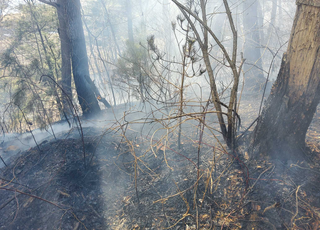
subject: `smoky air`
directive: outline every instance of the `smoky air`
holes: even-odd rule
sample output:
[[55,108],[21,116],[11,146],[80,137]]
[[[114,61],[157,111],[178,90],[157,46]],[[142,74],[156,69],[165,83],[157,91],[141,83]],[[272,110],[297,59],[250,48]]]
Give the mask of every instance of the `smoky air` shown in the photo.
[[317,0],[280,1],[244,0],[191,1],[95,0],[28,0],[22,1],[0,0],[0,229],[258,229],[319,229],[319,162],[320,158],[319,135],[320,66],[319,57],[320,6]]

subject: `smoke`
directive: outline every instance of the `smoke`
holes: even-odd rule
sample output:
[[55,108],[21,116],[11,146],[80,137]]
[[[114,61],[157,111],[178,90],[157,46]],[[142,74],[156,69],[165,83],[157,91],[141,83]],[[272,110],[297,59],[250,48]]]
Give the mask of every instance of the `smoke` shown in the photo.
[[152,111],[152,106],[138,102],[120,105],[111,109],[105,110],[89,119],[85,119],[81,117],[79,119],[75,117],[69,121],[71,125],[70,127],[67,121],[61,121],[54,123],[50,126],[47,126],[45,130],[37,129],[27,132],[21,134],[17,133],[3,133],[0,139],[0,155],[3,160],[0,160],[0,167],[1,169],[4,165],[3,161],[8,165],[17,157],[21,155],[25,151],[31,148],[39,146],[44,142],[48,142],[60,139],[74,138],[76,139],[82,137],[81,131],[86,139],[85,128],[91,127],[100,129],[100,136],[108,130],[119,130],[122,126],[126,126],[138,134],[142,134],[142,130],[147,135],[153,132],[160,127],[153,124],[148,124],[148,122],[153,122],[156,117],[160,118],[164,116],[165,112],[160,109],[156,111]]

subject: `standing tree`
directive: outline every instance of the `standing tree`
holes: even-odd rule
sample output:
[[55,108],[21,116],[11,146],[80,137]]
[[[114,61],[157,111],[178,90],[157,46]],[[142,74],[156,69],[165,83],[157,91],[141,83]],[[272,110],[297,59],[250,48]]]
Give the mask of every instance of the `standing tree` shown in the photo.
[[71,53],[70,40],[67,31],[67,17],[65,13],[66,12],[65,7],[65,6],[62,2],[62,0],[58,0],[57,4],[58,2],[59,7],[56,7],[59,23],[59,31],[58,29],[59,34],[61,51],[61,85],[63,90],[66,95],[62,95],[62,101],[64,113],[69,114],[70,114],[70,109],[71,109],[68,102],[68,97],[72,99],[71,78],[72,80],[71,71]]
[[89,71],[88,60],[85,41],[84,34],[81,17],[81,9],[80,0],[73,1],[64,1],[67,18],[68,33],[69,35],[71,46],[71,55],[73,75],[76,88],[80,105],[84,114],[94,113],[100,110],[97,99],[87,79],[89,78]]
[[273,86],[272,90],[255,130],[254,145],[258,152],[264,155],[267,154],[274,158],[285,160],[300,160],[304,159],[301,149],[305,144],[305,139],[307,130],[311,122],[317,106],[320,100],[320,0],[297,0],[297,8],[287,51],[283,56],[281,67],[276,81]]
[[[68,1],[59,0],[55,1],[47,0],[38,0],[42,2],[53,6],[57,9],[58,13],[60,28],[60,38],[64,40],[61,43],[61,47],[64,60],[63,64],[64,68],[61,70],[66,71],[64,76],[66,77],[63,81],[65,88],[68,88],[70,83],[67,72],[69,70],[67,57],[71,55],[72,70],[79,102],[84,115],[88,115],[100,111],[100,108],[98,104],[98,100],[104,103],[107,107],[111,107],[105,99],[101,97],[96,87],[89,76],[89,70],[87,53],[81,17],[81,7],[80,0]],[[62,50],[65,49],[70,49],[70,55],[68,50]],[[67,94],[70,91],[66,90]]]
[[56,59],[60,52],[55,48],[59,46],[57,33],[53,33],[56,27],[57,22],[54,10],[47,6],[34,4],[32,1],[26,0],[24,4],[20,4],[16,12],[14,12],[15,17],[6,17],[4,22],[0,24],[4,27],[1,32],[11,34],[6,40],[2,40],[1,61],[2,88],[5,95],[2,102],[4,119],[10,123],[9,127],[16,131],[24,129],[24,121],[23,112],[28,116],[28,122],[35,124],[33,127],[44,128],[55,120],[60,118],[59,114],[57,110],[61,111],[60,97],[57,85],[47,79],[45,79],[39,88],[39,81],[43,75],[49,76],[56,82],[59,78],[59,61]]

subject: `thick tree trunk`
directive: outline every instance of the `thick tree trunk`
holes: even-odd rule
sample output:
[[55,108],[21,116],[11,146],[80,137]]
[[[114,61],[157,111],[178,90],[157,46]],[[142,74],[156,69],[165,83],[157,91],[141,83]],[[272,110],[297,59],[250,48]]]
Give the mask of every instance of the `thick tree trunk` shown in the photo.
[[63,109],[65,116],[68,116],[72,114],[71,111],[72,110],[69,99],[72,99],[71,78],[71,51],[70,40],[67,33],[67,26],[66,22],[67,17],[66,13],[65,4],[64,5],[65,0],[57,0],[58,6],[56,7],[58,16],[59,24],[59,34],[61,49],[61,57],[62,61],[61,72],[61,79],[62,77],[61,83],[63,91],[62,99]]
[[311,122],[317,106],[320,100],[320,0],[297,0],[298,5],[292,30],[287,51],[283,58],[280,71],[277,78],[255,131],[255,140],[257,152],[265,155],[269,155],[273,158],[284,160],[289,160],[304,159],[301,149],[305,144],[305,139],[307,130]]
[[91,87],[91,80],[89,76],[89,71],[88,60],[85,41],[83,28],[82,25],[81,14],[80,7],[81,9],[80,0],[75,0],[71,1],[65,1],[66,11],[68,18],[67,17],[68,32],[71,44],[72,70],[78,96],[78,99],[84,115],[88,115],[100,111],[97,99]]
[[54,1],[48,0],[39,0],[39,1],[52,6],[56,8],[57,10],[59,22],[59,35],[61,42],[62,70],[62,87],[65,94],[66,94],[63,101],[64,109],[64,115],[66,116],[72,112],[68,100],[72,98],[71,81],[71,67],[70,60],[72,63],[72,70],[77,93],[79,102],[84,115],[94,114],[96,112],[100,111],[98,100],[104,104],[108,108],[112,107],[100,94],[98,89],[92,80],[89,75],[89,67],[85,41],[81,17],[81,7],[80,0],[67,1],[63,0],[58,0]]

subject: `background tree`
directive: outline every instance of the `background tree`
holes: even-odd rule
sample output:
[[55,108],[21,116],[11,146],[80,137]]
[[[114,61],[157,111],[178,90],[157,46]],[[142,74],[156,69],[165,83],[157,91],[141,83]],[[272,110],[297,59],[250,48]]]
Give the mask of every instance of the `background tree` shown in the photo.
[[258,0],[245,0],[242,5],[243,9],[243,18],[244,40],[244,58],[246,58],[246,61],[243,66],[243,70],[245,74],[245,91],[259,91],[263,89],[263,84],[265,83],[265,79],[263,75],[263,71],[261,49],[261,41],[262,27],[261,20],[262,16],[261,14],[260,4]]
[[42,75],[50,75],[54,80],[60,77],[58,71],[60,64],[58,60],[59,52],[57,52],[57,34],[55,31],[56,22],[53,11],[46,7],[40,7],[35,5],[30,2],[25,2],[28,4],[19,5],[18,9],[19,14],[8,15],[3,23],[4,29],[7,34],[7,39],[3,44],[1,58],[1,73],[3,78],[1,85],[4,91],[3,93],[4,97],[2,109],[4,120],[8,118],[10,130],[24,131],[23,118],[22,113],[28,114],[29,122],[33,123],[35,127],[44,127],[59,117],[59,96],[55,87],[46,81],[39,84]]
[[[83,114],[86,115],[93,114],[101,110],[97,101],[102,99],[98,90],[90,78],[88,60],[86,46],[82,24],[81,11],[81,7],[80,0],[72,1],[60,1],[59,4],[49,1],[41,0],[41,2],[57,7],[60,7],[59,11],[61,11],[58,15],[61,19],[58,21],[64,21],[61,26],[63,27],[65,22],[66,23],[68,38],[64,40],[65,42],[70,41],[71,56],[72,70],[78,98],[79,103],[82,109]],[[101,101],[108,107],[110,107],[109,103],[105,100]],[[65,46],[61,46],[62,49]]]
[[9,4],[9,0],[0,0],[0,21],[2,21]]

